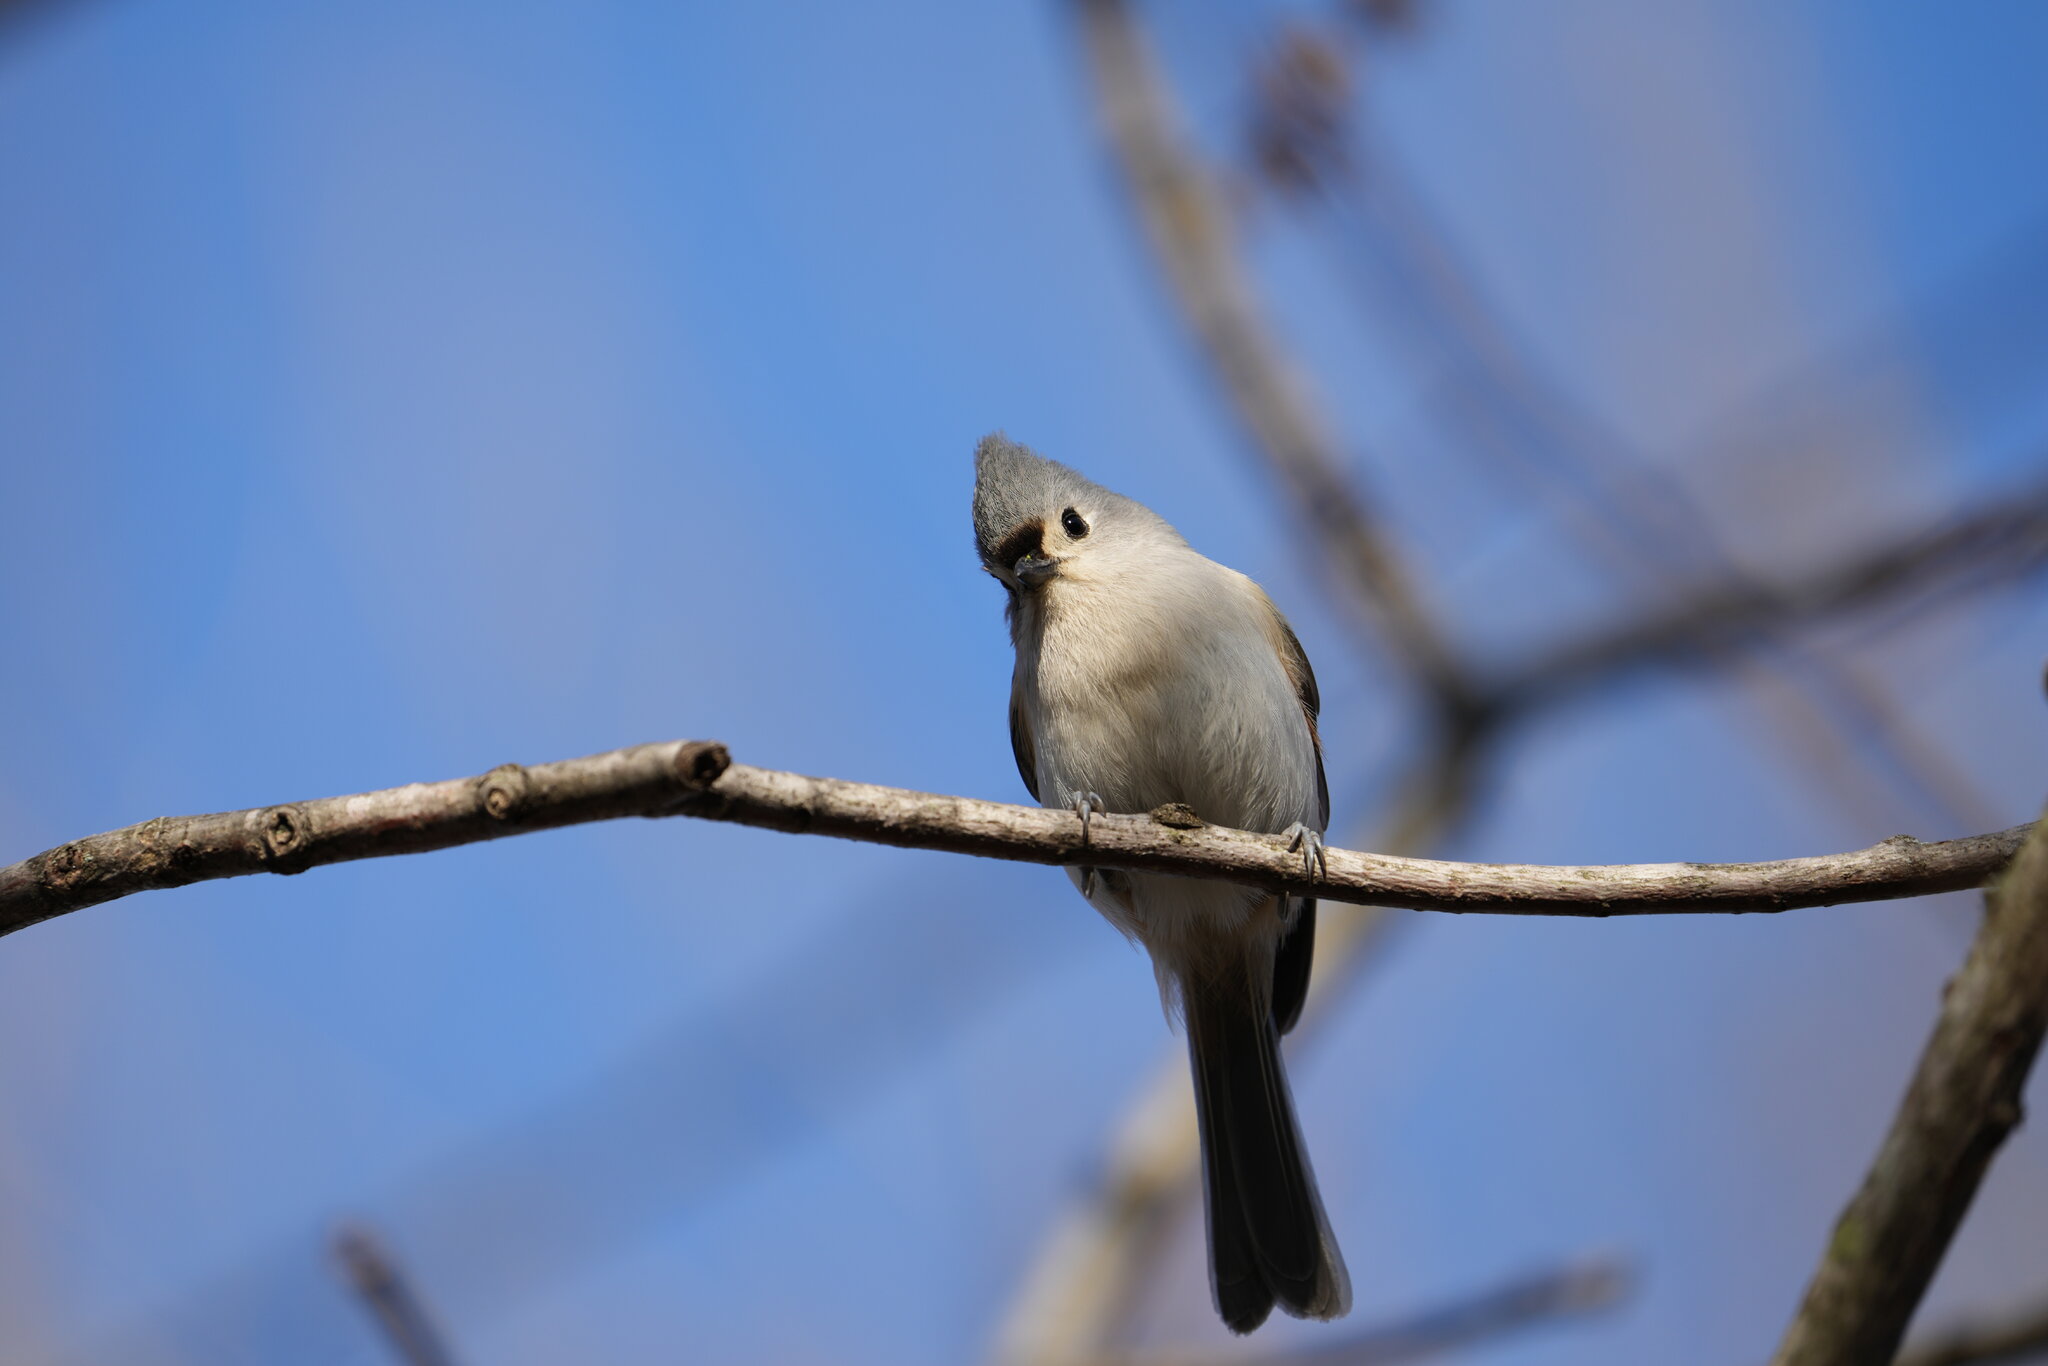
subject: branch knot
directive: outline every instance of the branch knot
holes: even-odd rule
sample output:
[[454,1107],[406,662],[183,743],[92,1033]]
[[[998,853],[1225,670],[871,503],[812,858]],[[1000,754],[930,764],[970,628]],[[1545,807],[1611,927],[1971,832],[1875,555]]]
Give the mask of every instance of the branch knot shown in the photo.
[[1193,830],[1204,828],[1206,824],[1191,807],[1184,803],[1170,802],[1153,809],[1148,815],[1154,822],[1172,829]]
[[90,876],[91,860],[85,841],[75,841],[58,847],[46,854],[40,872],[43,883],[54,893],[62,894],[67,893]]
[[674,768],[677,779],[688,789],[699,792],[709,789],[724,774],[731,764],[730,754],[726,746],[716,741],[688,741],[678,746],[674,761]]
[[300,806],[294,804],[268,808],[259,813],[256,824],[260,856],[270,871],[282,874],[302,873],[310,864],[311,831],[308,817]]
[[478,781],[478,797],[483,810],[494,820],[505,821],[513,819],[524,812],[532,796],[533,783],[525,767],[515,763],[507,763],[492,769]]

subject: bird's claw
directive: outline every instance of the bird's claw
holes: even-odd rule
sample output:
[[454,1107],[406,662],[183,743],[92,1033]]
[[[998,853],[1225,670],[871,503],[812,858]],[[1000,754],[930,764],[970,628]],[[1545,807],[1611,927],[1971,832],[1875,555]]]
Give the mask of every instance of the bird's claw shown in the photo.
[[1084,899],[1092,902],[1096,893],[1098,882],[1099,870],[1092,866],[1084,866],[1081,870],[1081,891]]
[[1106,808],[1103,798],[1092,790],[1074,795],[1071,807],[1079,817],[1081,824],[1082,843],[1086,844],[1089,837],[1091,813],[1106,813]]
[[1291,852],[1300,851],[1302,855],[1304,875],[1312,881],[1319,873],[1326,879],[1328,874],[1325,844],[1322,833],[1297,821],[1282,834],[1288,840],[1287,849]]

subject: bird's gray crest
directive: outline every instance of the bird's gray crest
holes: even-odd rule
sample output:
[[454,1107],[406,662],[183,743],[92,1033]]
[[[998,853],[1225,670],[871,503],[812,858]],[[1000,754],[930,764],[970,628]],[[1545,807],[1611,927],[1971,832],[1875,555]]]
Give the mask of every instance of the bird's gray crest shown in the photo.
[[1135,509],[1149,518],[1153,517],[1140,504],[1090,481],[1076,471],[996,432],[984,437],[977,446],[973,516],[978,549],[983,562],[995,566],[998,548],[1009,534],[1026,522],[1056,519],[1063,508],[1080,503],[1089,505],[1091,513]]

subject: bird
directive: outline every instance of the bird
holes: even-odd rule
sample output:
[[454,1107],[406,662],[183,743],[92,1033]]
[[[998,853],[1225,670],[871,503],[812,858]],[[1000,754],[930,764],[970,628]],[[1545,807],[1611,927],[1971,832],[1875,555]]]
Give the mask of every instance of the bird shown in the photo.
[[[980,565],[1007,590],[1007,619],[1015,654],[1008,727],[1022,782],[1042,807],[1075,811],[1085,840],[1092,814],[1148,812],[1177,802],[1206,822],[1284,836],[1312,874],[1322,856],[1330,806],[1318,731],[1319,691],[1308,659],[1284,616],[1251,578],[1201,555],[1159,514],[996,432],[976,446],[973,522]],[[1073,866],[1067,870],[1088,903],[1149,953],[1166,1013],[1181,1021],[1188,1045],[1201,1148],[1212,1301],[1224,1323],[1239,1335],[1256,1329],[1276,1306],[1296,1318],[1335,1319],[1350,1310],[1351,1286],[1304,1147],[1279,1044],[1298,1019],[1309,983],[1316,901],[1208,879]]]

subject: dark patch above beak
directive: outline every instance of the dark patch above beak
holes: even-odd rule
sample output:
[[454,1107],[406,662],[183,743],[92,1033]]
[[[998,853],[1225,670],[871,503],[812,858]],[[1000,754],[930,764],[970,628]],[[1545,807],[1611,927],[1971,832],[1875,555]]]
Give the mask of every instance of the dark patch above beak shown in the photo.
[[1032,555],[1027,555],[1016,560],[1013,571],[1017,579],[1027,588],[1038,588],[1057,574],[1058,559]]
[[1010,573],[1026,588],[1038,588],[1055,574],[1058,561],[1044,555],[1044,530],[1042,522],[1033,521],[1021,525],[1007,535],[994,551],[994,562],[1009,569]]

